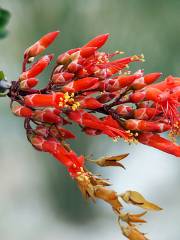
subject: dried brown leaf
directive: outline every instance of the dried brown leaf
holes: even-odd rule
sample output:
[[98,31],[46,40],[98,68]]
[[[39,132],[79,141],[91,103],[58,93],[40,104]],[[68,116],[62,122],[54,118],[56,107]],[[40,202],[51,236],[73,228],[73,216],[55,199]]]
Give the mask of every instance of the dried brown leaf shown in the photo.
[[118,194],[114,191],[106,188],[102,186],[98,186],[98,184],[95,188],[95,195],[96,197],[101,199],[105,201],[110,204],[115,212],[119,214],[120,212],[120,208],[121,210],[122,206],[118,198]]
[[126,226],[128,227],[121,226],[122,231],[123,235],[129,239],[130,240],[148,240],[145,235],[145,234],[140,232],[138,229],[133,226]]
[[127,203],[128,203],[139,206],[140,207],[147,210],[152,210],[157,211],[162,210],[162,208],[155,204],[146,200],[141,194],[135,191],[129,191],[125,192],[125,193],[121,195],[122,199]]
[[127,157],[129,155],[127,154],[121,154],[123,155],[112,156],[100,158],[96,160],[89,160],[95,164],[97,164],[99,166],[103,167],[112,166],[116,166],[121,167],[125,169],[125,167],[118,161],[120,161]]
[[145,220],[140,217],[142,217],[147,213],[146,211],[139,214],[133,214],[125,213],[121,211],[120,215],[119,216],[119,220],[121,220],[128,223],[130,225],[133,223],[146,223],[146,222]]

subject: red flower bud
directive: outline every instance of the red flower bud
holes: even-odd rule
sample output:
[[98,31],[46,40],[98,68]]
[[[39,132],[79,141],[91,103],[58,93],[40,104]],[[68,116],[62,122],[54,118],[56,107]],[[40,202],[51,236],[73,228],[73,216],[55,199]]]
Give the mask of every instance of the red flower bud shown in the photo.
[[45,138],[48,137],[49,131],[49,130],[46,126],[42,125],[38,125],[35,130],[34,133],[35,131],[36,135],[39,135],[45,137]]
[[70,63],[69,64],[67,68],[69,72],[70,72],[74,73],[78,71],[83,67],[77,62],[79,61],[75,60]]
[[162,132],[166,131],[170,129],[170,125],[163,123],[153,122],[142,120],[130,119],[125,121],[125,125],[126,129],[131,130],[139,131],[154,132]]
[[85,47],[81,49],[80,52],[80,56],[84,58],[87,58],[93,55],[95,52],[97,48],[98,47]]
[[36,94],[28,95],[24,97],[24,102],[26,106],[37,107],[59,107],[59,100],[60,98],[64,98],[64,94],[60,92],[59,93],[49,94]]
[[42,151],[43,151],[43,145],[45,141],[45,139],[41,136],[36,135],[33,135],[29,136],[29,138],[32,144],[37,150]]
[[151,119],[160,113],[162,112],[158,110],[159,109],[144,107],[146,108],[142,108],[136,109],[134,111],[134,117],[137,119],[149,120]]
[[132,83],[132,87],[135,89],[140,89],[152,83],[158,79],[158,78],[163,74],[158,72],[156,73],[152,73],[148,74],[143,77],[141,77],[137,79]]
[[65,52],[58,56],[56,63],[59,65],[60,64],[64,65],[69,63],[72,59],[71,58],[71,54],[72,54],[80,50],[80,48],[75,48],[77,49],[72,49],[66,52]]
[[25,57],[28,56],[28,58],[37,56],[38,55],[46,49],[55,39],[58,36],[59,32],[60,31],[53,31],[55,32],[51,32],[45,35],[39,40],[26,50],[24,54]]
[[32,78],[33,78],[42,72],[49,64],[53,57],[52,53],[51,55],[46,55],[41,58],[34,64],[33,64],[31,68],[25,72],[22,73],[19,78],[20,81],[25,79]]
[[176,156],[179,157],[180,157],[180,146],[179,146],[172,142],[166,139],[161,137],[157,134],[149,133],[141,133],[138,138],[139,142],[143,143],[143,144],[156,148],[160,150]]
[[83,48],[88,47],[93,47],[100,48],[104,45],[107,40],[109,36],[109,33],[105,34],[99,35],[94,38],[88,42],[88,43],[83,46]]
[[160,72],[156,72],[154,73],[146,74],[144,77],[144,81],[147,85],[150,84],[151,84],[155,81],[161,76],[162,76],[162,73]]
[[89,90],[97,88],[98,82],[99,84],[99,80],[98,78],[88,77],[89,78],[85,78],[79,79],[75,81],[70,82],[70,83],[63,87],[62,90],[65,92],[76,92],[84,90]]
[[117,113],[121,115],[119,116],[128,117],[132,116],[133,111],[132,107],[124,105],[121,105],[117,107],[116,110]]
[[70,139],[75,139],[76,137],[72,132],[68,130],[63,128],[58,124],[55,126],[50,128],[50,132],[52,135],[57,137],[58,138],[65,139],[63,140]]
[[53,83],[57,84],[64,83],[73,79],[74,75],[73,73],[65,72],[61,72],[63,73],[59,73],[53,74],[52,79]]
[[32,118],[36,121],[42,122],[53,123],[57,123],[61,122],[61,118],[55,114],[50,111],[46,110],[40,111],[41,110],[36,110],[33,114]]
[[26,90],[34,87],[38,84],[38,80],[35,78],[31,78],[27,79],[20,81],[20,87],[22,90]]
[[102,103],[105,103],[110,101],[118,95],[114,93],[103,93],[97,97],[97,100]]
[[33,112],[32,111],[32,110],[26,107],[22,106],[16,106],[12,108],[12,112],[17,116],[20,117],[24,117],[27,118],[25,117],[30,118],[31,117]]
[[103,104],[102,104],[94,98],[87,98],[85,99],[81,101],[80,100],[80,104],[81,108],[96,109],[99,108],[103,106]]

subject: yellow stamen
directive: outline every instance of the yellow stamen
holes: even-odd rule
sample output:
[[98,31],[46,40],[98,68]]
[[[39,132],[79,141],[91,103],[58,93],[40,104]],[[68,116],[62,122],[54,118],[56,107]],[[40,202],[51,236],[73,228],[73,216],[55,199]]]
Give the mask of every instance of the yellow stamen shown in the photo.
[[69,94],[67,91],[65,94],[64,92],[64,98],[61,97],[59,100],[60,100],[59,105],[61,107],[68,107],[68,106],[72,108],[73,111],[77,110],[77,109],[80,105],[80,103],[79,102],[75,102],[74,97],[74,93]]

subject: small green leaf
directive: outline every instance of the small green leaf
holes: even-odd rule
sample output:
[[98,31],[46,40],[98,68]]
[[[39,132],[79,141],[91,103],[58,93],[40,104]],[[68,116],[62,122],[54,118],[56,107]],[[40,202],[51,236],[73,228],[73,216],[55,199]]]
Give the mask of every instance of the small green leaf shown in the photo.
[[8,11],[4,9],[0,8],[0,38],[2,38],[6,36],[8,32],[5,28],[7,24],[8,23],[10,18],[10,14],[9,11]]
[[0,81],[5,79],[5,76],[3,71],[0,71]]
[[4,9],[0,8],[0,28],[2,28],[6,26],[9,21],[10,17],[10,15],[9,11],[8,11]]

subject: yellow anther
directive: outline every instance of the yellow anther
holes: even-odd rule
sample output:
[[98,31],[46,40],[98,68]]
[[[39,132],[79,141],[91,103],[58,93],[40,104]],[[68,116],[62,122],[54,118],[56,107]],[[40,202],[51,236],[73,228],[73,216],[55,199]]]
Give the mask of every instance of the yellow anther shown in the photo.
[[143,62],[145,62],[144,54],[142,54],[140,55],[141,59],[139,59]]
[[59,100],[60,100],[59,105],[61,107],[68,107],[68,106],[72,108],[73,111],[77,110],[77,109],[80,105],[80,103],[79,102],[75,102],[74,97],[74,93],[69,94],[67,91],[65,94],[64,92],[64,98],[61,97]]
[[144,54],[140,54],[142,55],[135,55],[131,57],[131,61],[134,61],[139,60],[143,62],[145,61],[144,56]]
[[66,99],[69,99],[70,97],[69,93],[67,91],[64,95],[65,100]]
[[130,61],[135,61],[140,59],[138,55],[135,55],[130,58],[132,60]]

